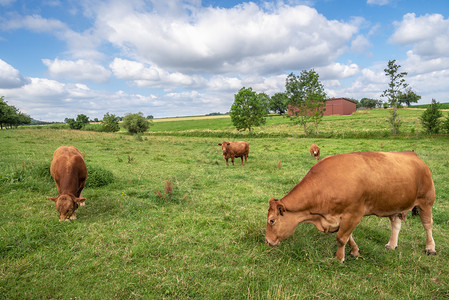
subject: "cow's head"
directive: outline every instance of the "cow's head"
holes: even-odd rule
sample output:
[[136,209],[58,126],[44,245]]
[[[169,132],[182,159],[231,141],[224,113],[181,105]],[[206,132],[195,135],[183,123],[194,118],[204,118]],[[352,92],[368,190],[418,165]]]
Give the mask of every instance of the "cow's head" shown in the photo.
[[221,146],[222,146],[222,150],[223,154],[226,154],[227,152],[227,148],[230,144],[230,142],[222,141],[224,142],[217,144]]
[[62,221],[70,219],[78,207],[78,204],[83,202],[87,199],[85,198],[79,198],[72,195],[62,194],[64,195],[60,195],[57,197],[46,197],[49,199],[55,202],[56,204],[56,208],[59,212],[60,216],[59,217],[59,221]]
[[283,240],[287,238],[293,234],[297,225],[286,210],[284,205],[277,199],[271,198],[269,201],[269,207],[267,219],[266,238],[265,236],[266,243],[272,246],[276,246]]

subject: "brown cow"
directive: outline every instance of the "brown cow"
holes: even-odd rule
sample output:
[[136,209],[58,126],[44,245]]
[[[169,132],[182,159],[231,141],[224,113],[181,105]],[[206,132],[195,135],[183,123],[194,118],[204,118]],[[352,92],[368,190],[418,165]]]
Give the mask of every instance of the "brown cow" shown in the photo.
[[392,249],[397,248],[398,236],[401,226],[401,221],[414,206],[418,206],[422,223],[427,234],[426,245],[426,254],[436,254],[434,241],[432,235],[432,208],[435,198],[435,191],[431,173],[427,165],[411,150],[401,152],[363,152],[343,154],[327,157],[314,165],[307,174],[288,194],[281,199],[270,198],[267,220],[266,235],[266,242],[270,245],[274,246],[293,234],[298,224],[305,222],[314,224],[321,232],[337,232],[336,236],[338,245],[336,258],[343,262],[345,258],[345,246],[348,241],[351,248],[351,253],[354,257],[359,255],[359,249],[353,238],[352,232],[360,222],[363,216],[374,215],[381,217],[389,217],[392,228],[391,237],[385,248]]
[[82,191],[85,185],[87,174],[87,169],[81,153],[77,148],[70,146],[61,146],[54,152],[50,170],[56,184],[59,195],[56,197],[46,197],[56,203],[56,209],[60,212],[59,220],[76,219],[75,211],[78,207],[78,204],[83,205],[86,199],[82,197]]
[[243,164],[243,158],[245,158],[245,166],[246,166],[248,154],[249,154],[249,147],[248,143],[244,141],[240,141],[230,142],[222,141],[224,142],[217,144],[223,147],[222,148],[223,155],[226,160],[226,165],[228,165],[228,159],[231,158],[233,166],[234,166],[234,158],[236,158],[240,157],[242,161],[242,166]]
[[315,158],[317,160],[319,160],[320,154],[320,149],[316,144],[312,144],[310,147],[310,152],[311,156]]

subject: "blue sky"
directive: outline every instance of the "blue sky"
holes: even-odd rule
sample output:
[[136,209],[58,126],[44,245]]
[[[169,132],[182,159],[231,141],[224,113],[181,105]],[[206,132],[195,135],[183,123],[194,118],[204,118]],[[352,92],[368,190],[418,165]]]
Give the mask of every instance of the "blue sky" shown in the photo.
[[396,59],[402,70],[408,72],[406,80],[414,91],[423,97],[419,103],[430,103],[433,98],[440,102],[449,102],[449,1],[364,0],[256,1],[145,0],[111,1],[87,0],[50,0],[38,1],[0,0],[0,94],[7,102],[36,119],[47,121],[62,121],[82,113],[92,118],[101,118],[107,112],[122,116],[127,113],[141,112],[158,117],[198,115],[214,112],[228,112],[240,87],[252,87],[254,91],[270,94],[285,91],[285,78],[290,73],[313,68],[317,71],[329,97],[345,97],[359,99],[366,97],[378,99],[387,86],[387,79],[383,71],[389,60]]

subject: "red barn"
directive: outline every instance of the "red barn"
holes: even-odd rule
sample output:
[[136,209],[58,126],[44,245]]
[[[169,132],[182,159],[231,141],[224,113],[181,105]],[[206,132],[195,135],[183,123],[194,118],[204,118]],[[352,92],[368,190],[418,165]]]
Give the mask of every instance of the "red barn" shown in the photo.
[[336,115],[350,115],[356,111],[356,102],[350,99],[344,98],[330,98],[329,100],[328,98],[326,105],[326,109],[324,113],[324,116]]
[[[346,98],[329,98],[331,99],[327,99],[325,110],[323,115],[325,116],[336,115],[350,115],[356,111],[356,101]],[[289,106],[288,107],[288,112],[291,116],[292,114],[292,110],[297,111],[297,108]]]

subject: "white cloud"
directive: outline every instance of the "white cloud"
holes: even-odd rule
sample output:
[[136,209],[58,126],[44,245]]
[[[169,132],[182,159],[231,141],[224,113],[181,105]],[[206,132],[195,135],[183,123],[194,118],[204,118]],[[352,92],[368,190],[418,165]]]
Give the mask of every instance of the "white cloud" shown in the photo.
[[395,43],[398,43],[402,45],[412,45],[414,54],[428,58],[445,57],[449,57],[449,19],[445,19],[442,15],[438,14],[425,15],[418,17],[413,13],[405,14],[402,21],[394,23],[396,29],[390,40]]
[[364,36],[362,35],[358,35],[351,43],[351,50],[356,53],[366,53],[368,49],[370,49],[372,46],[371,42]]
[[67,43],[69,49],[68,53],[74,57],[88,59],[96,59],[103,58],[104,54],[100,53],[97,49],[101,41],[101,37],[97,34],[101,34],[89,29],[81,33],[71,30],[65,23],[55,19],[48,19],[38,15],[25,16],[13,15],[13,17],[0,19],[0,29],[7,30],[27,29],[33,32],[50,34]]
[[356,64],[345,65],[340,63],[334,63],[327,66],[319,68],[316,68],[316,70],[322,80],[333,79],[342,79],[354,76],[355,75],[359,74],[360,71],[358,65]]
[[238,72],[247,74],[277,72],[287,69],[307,68],[318,65],[326,65],[345,51],[358,29],[355,25],[337,21],[329,21],[314,9],[306,6],[292,6],[280,5],[266,11],[252,2],[239,5],[229,9],[215,8],[198,8],[194,12],[184,11],[182,15],[177,14],[176,18],[159,13],[140,10],[125,3],[113,3],[99,7],[97,12],[96,27],[110,43],[121,48],[123,52],[136,60],[169,70],[174,69],[182,73],[201,72],[217,73]]
[[0,88],[7,89],[12,88],[16,88],[22,86],[27,83],[27,79],[26,79],[21,76],[19,71],[4,61],[0,59]]
[[69,79],[79,81],[93,81],[99,83],[104,83],[108,81],[110,77],[111,72],[102,66],[98,64],[88,61],[81,59],[74,61],[54,59],[56,60],[42,59],[42,61],[48,68],[51,76],[58,79]]

